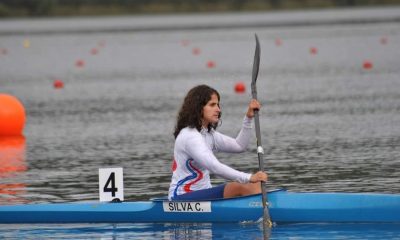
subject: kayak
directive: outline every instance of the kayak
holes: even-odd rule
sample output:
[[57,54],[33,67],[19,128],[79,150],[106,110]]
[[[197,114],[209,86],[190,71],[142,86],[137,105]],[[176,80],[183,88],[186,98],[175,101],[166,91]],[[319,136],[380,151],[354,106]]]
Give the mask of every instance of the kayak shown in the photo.
[[[0,223],[139,223],[174,223],[183,222],[187,223],[202,222],[218,223],[223,222],[259,222],[263,215],[262,198],[261,194],[225,199],[219,199],[207,201],[169,201],[165,198],[156,198],[149,201],[127,202],[83,202],[61,203],[6,205],[0,206]],[[278,224],[289,223],[400,223],[400,194],[358,193],[305,193],[291,192],[284,190],[275,190],[267,193],[269,210],[272,221]]]

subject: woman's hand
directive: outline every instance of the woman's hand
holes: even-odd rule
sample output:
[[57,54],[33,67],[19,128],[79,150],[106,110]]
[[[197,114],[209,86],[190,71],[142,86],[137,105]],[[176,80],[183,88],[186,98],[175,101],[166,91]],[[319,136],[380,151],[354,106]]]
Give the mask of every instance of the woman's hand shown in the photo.
[[268,175],[264,172],[260,171],[256,173],[252,175],[251,174],[250,182],[253,183],[262,182],[266,182],[268,179]]
[[252,99],[249,104],[247,114],[246,112],[246,116],[249,118],[253,118],[254,117],[254,113],[255,111],[259,111],[261,107],[261,105],[256,99]]

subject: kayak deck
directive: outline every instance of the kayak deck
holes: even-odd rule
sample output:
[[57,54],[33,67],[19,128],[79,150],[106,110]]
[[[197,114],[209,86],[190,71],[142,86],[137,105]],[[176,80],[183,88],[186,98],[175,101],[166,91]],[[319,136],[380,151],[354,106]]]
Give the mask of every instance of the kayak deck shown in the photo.
[[[261,194],[248,196],[226,199],[220,199],[209,201],[169,201],[165,199],[153,199],[152,201],[112,203],[90,202],[60,203],[34,204],[0,206],[0,223],[99,223],[170,222],[230,222],[259,221],[263,216]],[[279,223],[304,223],[319,222],[330,223],[337,222],[358,223],[371,222],[400,223],[400,194],[350,193],[304,193],[288,192],[284,190],[276,190],[268,193],[270,215],[273,222]]]
[[[159,222],[228,222],[257,221],[261,217],[260,212],[260,208],[257,201],[257,196],[253,196],[248,199],[238,198],[232,199],[227,202],[226,200],[202,201],[198,202],[188,201],[176,202],[163,199],[158,199],[146,202],[131,202],[109,203],[92,202],[82,203],[61,203],[33,204],[6,206],[0,206],[0,223],[104,223],[115,223],[150,222],[154,223]],[[249,202],[255,201],[254,206],[249,206]]]
[[271,218],[277,222],[293,223],[300,222],[366,222],[400,222],[400,195],[396,194],[359,193],[296,193],[286,192],[283,194],[273,194],[269,195],[270,209]]

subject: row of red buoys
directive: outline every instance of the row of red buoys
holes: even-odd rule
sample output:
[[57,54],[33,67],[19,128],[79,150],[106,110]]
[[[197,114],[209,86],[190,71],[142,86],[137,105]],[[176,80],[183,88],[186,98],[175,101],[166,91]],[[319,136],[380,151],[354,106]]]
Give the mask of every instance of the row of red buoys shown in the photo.
[[[88,52],[92,55],[96,55],[99,54],[99,49],[105,47],[105,41],[100,41],[97,45],[96,47],[90,48],[92,49]],[[86,61],[84,59],[80,58],[75,61],[75,67],[79,69],[83,69],[86,65]],[[60,79],[56,79],[53,81],[53,85],[54,89],[60,89],[64,88],[64,82]]]
[[[372,69],[373,67],[373,65],[372,61],[368,60],[365,60],[362,65],[363,69],[368,70]],[[316,55],[318,53],[318,49],[315,47],[311,47],[309,50],[310,54],[312,55]]]
[[[362,64],[362,68],[366,70],[370,70],[373,68],[373,64],[371,60],[364,60]],[[310,47],[309,49],[309,53],[312,55],[314,55],[318,54],[318,48],[316,47]],[[382,45],[384,45],[388,44],[388,37],[381,37],[379,41]],[[283,43],[282,39],[278,38],[276,38],[275,41],[275,45],[278,46],[278,47],[283,45]]]
[[[244,93],[246,89],[245,84],[242,82],[237,82],[234,87],[235,92],[238,93]],[[365,60],[362,65],[362,68],[366,70],[371,70],[373,67],[373,62],[369,60]],[[314,46],[309,48],[309,53],[312,55],[317,55],[319,51],[317,47]],[[201,49],[198,47],[193,47],[192,50],[192,54],[196,56],[201,54]],[[214,68],[216,67],[216,63],[214,61],[210,60],[206,63],[207,68]],[[283,45],[283,40],[280,38],[276,38],[275,41],[275,45],[279,47]],[[385,46],[388,42],[388,38],[386,37],[380,37],[380,43]],[[190,41],[188,40],[182,40],[181,43],[182,46],[186,47],[190,45]]]
[[[202,52],[201,48],[197,47],[194,47],[191,49],[192,55],[197,56],[199,56]],[[208,60],[206,63],[206,67],[210,69],[216,67],[216,62],[212,60]],[[191,42],[189,40],[185,39],[186,40],[182,40],[181,43],[182,46],[185,47],[189,46]]]
[[[240,93],[244,93],[246,88],[245,89],[245,85],[241,82],[237,82],[239,83],[236,83],[234,88],[235,92]],[[206,67],[210,69],[215,68],[216,66],[216,62],[212,60],[208,60],[206,63]],[[201,50],[199,47],[193,47],[192,50],[192,54],[196,56],[200,55],[202,51]],[[190,41],[185,39],[181,41],[181,45],[185,47],[189,46],[190,45]]]
[[[242,82],[237,82],[234,87],[235,92],[238,93],[244,93],[246,90],[246,85]],[[201,49],[198,47],[193,47],[192,50],[192,54],[195,56],[197,56],[201,54]],[[207,68],[215,68],[216,66],[216,65],[215,61],[211,60],[208,60],[206,64]],[[190,41],[186,39],[181,41],[181,45],[185,47],[189,46],[190,45]]]
[[[244,93],[246,89],[245,84],[242,82],[237,82],[234,86],[234,91],[237,93]],[[208,60],[206,63],[206,67],[210,69],[215,68],[216,66],[216,62],[212,60]],[[193,47],[191,50],[193,55],[197,56],[201,54],[202,50],[198,47]],[[190,45],[190,41],[185,39],[181,41],[181,45],[185,47],[189,46]]]

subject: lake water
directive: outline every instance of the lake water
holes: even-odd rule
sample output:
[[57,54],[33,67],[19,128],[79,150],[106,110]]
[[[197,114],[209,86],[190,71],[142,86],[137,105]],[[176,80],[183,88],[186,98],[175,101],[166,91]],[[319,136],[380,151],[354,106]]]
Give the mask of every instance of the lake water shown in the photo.
[[[398,23],[400,8],[243,14],[157,16],[19,20],[0,20],[0,49],[7,49],[0,54],[0,92],[16,96],[24,104],[27,117],[23,138],[0,138],[0,204],[67,202],[98,199],[98,169],[102,167],[124,167],[125,201],[143,200],[167,194],[170,178],[174,139],[172,135],[176,114],[186,92],[196,84],[207,84],[220,91],[223,116],[219,131],[234,136],[238,131],[251,95],[248,88],[244,94],[235,93],[234,84],[244,82],[249,89],[255,43],[254,33],[258,34],[261,45],[261,61],[257,95],[263,105],[260,118],[266,168],[270,177],[268,189],[285,188],[291,191],[354,192],[400,193],[400,117],[400,27]],[[12,238],[94,238],[100,239],[131,238],[154,239],[254,239],[263,237],[259,224],[218,225],[214,224],[182,225],[131,224],[89,224],[85,225],[0,225],[0,235]],[[271,239],[336,239],[397,238],[400,234],[398,226],[317,226],[278,226],[272,230]],[[218,154],[221,161],[243,171],[257,171],[258,164],[255,139],[244,154]],[[52,86],[56,79],[63,81],[64,87],[58,90]],[[224,182],[215,176],[212,183]],[[209,61],[213,61],[214,67],[207,67]],[[82,61],[84,66],[77,66],[77,61]],[[372,67],[365,66],[367,60]]]

